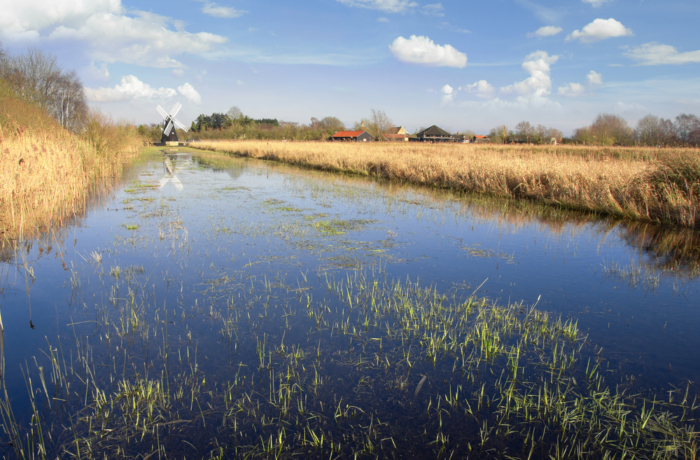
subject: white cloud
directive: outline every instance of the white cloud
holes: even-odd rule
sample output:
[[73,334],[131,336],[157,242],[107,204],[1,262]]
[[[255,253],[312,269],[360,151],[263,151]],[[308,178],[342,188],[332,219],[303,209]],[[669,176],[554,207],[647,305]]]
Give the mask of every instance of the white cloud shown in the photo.
[[237,85],[242,86],[244,85],[244,82],[241,80],[237,80]]
[[108,80],[110,75],[109,71],[107,67],[106,63],[102,63],[98,69],[94,61],[91,61],[90,65],[88,69],[88,73],[92,78],[100,80]]
[[177,92],[171,88],[162,88],[156,89],[141,81],[133,75],[129,75],[121,78],[121,82],[113,88],[104,88],[102,87],[97,89],[85,88],[85,92],[88,100],[96,102],[105,102],[124,101],[138,99],[169,98],[176,96]]
[[183,69],[177,68],[179,69],[174,69],[172,72],[173,75],[180,78],[184,76],[184,72],[185,73]]
[[254,27],[249,27],[247,30],[252,33],[252,32],[256,32],[258,29]]
[[603,83],[602,74],[596,72],[592,70],[588,73],[587,78],[587,80],[589,84],[589,85],[593,86],[594,85],[602,85]]
[[589,43],[599,41],[605,39],[633,35],[633,32],[618,21],[612,18],[608,19],[601,19],[599,18],[588,24],[581,30],[576,30],[565,39],[568,41],[577,39],[584,43]]
[[96,14],[121,14],[123,9],[120,0],[56,0],[48,4],[43,0],[26,0],[19,2],[13,1],[3,2],[2,11],[0,18],[0,36],[9,40],[35,40],[40,38],[43,31],[55,27],[59,24],[83,24],[87,19]]
[[534,37],[539,37],[539,38],[557,35],[563,30],[561,27],[551,26],[543,26],[533,33],[528,33],[527,36],[531,38]]
[[385,22],[383,23],[389,22],[389,19],[385,17],[379,17],[377,20],[377,22]]
[[445,17],[444,9],[441,3],[437,3],[435,4],[428,4],[424,6],[421,10],[422,14],[429,15],[440,17]]
[[522,65],[523,70],[530,74],[530,77],[520,82],[501,88],[501,92],[505,94],[515,94],[529,98],[546,98],[551,92],[551,65],[557,62],[560,56],[550,56],[547,52],[541,51],[536,51],[526,57],[525,61]]
[[612,0],[581,0],[585,3],[588,3],[592,5],[593,7],[597,8],[610,1]]
[[467,92],[475,94],[478,98],[491,98],[495,92],[495,88],[491,85],[485,80],[481,80],[468,85],[464,88]]
[[466,34],[471,33],[471,31],[467,29],[465,29],[455,26],[448,22],[442,22],[440,28],[448,29],[449,30],[453,32]]
[[225,18],[234,18],[239,17],[248,12],[247,11],[241,10],[237,10],[231,7],[220,6],[215,3],[206,2],[204,7],[202,9],[203,13],[214,17]]
[[700,63],[700,50],[680,53],[675,47],[654,42],[647,43],[624,54],[628,57],[639,62],[643,65],[683,64],[692,63]]
[[[586,88],[583,84],[577,83],[571,83],[558,88],[558,94],[563,96],[570,97],[576,97],[581,96],[586,94]],[[589,88],[602,85],[603,83],[602,74],[596,72],[592,70],[587,74],[587,81]]]
[[456,95],[453,88],[451,86],[446,84],[442,87],[441,92],[443,95],[441,99],[442,101],[442,105],[445,105],[451,103]]
[[575,97],[583,95],[586,91],[584,86],[579,83],[570,83],[566,85],[558,88],[558,94],[569,97]]
[[43,0],[28,0],[20,2],[6,2],[0,15],[0,38],[10,41],[77,41],[90,59],[107,63],[122,62],[152,67],[183,67],[174,57],[185,53],[201,54],[227,41],[225,37],[208,33],[189,33],[183,30],[184,23],[168,17],[141,11],[136,11],[126,14],[120,0],[52,0],[49,5]]
[[374,9],[392,13],[402,13],[418,6],[417,2],[410,0],[336,0],[350,7],[356,7]]
[[185,83],[185,84],[177,88],[178,92],[190,101],[196,104],[201,104],[201,96],[189,83]]
[[429,37],[412,35],[409,39],[398,37],[389,47],[391,52],[397,60],[404,62],[415,64],[421,64],[431,66],[438,66],[462,68],[466,67],[467,61],[467,55],[457,50],[449,44],[445,45],[436,45]]

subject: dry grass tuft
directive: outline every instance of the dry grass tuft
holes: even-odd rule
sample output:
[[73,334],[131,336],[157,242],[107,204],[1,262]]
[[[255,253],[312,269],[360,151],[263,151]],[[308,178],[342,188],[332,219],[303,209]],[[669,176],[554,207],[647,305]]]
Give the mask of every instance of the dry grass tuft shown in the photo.
[[700,225],[700,216],[697,211],[700,194],[700,163],[697,149],[610,148],[567,146],[509,146],[448,144],[338,143],[242,141],[206,142],[196,144],[199,148],[257,158],[279,161],[318,169],[375,176],[422,185],[525,199],[603,214],[650,221],[665,222],[692,228]]

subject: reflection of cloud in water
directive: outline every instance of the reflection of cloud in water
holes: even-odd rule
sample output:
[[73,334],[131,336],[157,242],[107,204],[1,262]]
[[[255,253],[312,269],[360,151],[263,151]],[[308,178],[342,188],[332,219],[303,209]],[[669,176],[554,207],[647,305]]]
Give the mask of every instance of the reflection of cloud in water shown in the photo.
[[237,179],[244,173],[247,168],[241,161],[241,160],[224,157],[197,155],[196,159],[198,164],[203,167],[209,168],[216,172],[226,172],[233,180]]

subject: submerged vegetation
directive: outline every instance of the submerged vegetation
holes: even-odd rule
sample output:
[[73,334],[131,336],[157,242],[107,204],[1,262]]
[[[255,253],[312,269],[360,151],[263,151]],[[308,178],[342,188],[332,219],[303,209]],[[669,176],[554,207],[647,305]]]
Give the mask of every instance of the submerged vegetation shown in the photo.
[[143,146],[143,141],[134,128],[124,123],[116,123],[98,112],[90,112],[84,121],[85,129],[80,135],[67,130],[40,108],[16,97],[8,86],[0,79],[0,188],[0,246],[11,240],[35,236],[43,229],[58,225],[83,212],[91,189],[112,182],[121,176],[126,161],[136,156]]
[[669,223],[680,226],[694,228],[700,226],[700,162],[697,149],[608,148],[565,146],[474,146],[454,144],[430,145],[396,143],[371,145],[352,143],[303,143],[240,141],[197,143],[198,148],[257,158],[280,161],[312,168],[373,176],[415,184],[531,200],[556,206],[637,220]]
[[[432,287],[383,280],[380,272],[356,272],[339,279],[319,274],[321,299],[313,299],[307,283],[290,285],[278,278],[253,286],[241,275],[209,280],[201,308],[159,307],[141,284],[138,270],[128,270],[110,278],[117,291],[126,290],[128,296],[111,298],[109,305],[95,306],[96,330],[80,329],[71,340],[51,343],[42,357],[24,367],[33,416],[27,425],[16,420],[8,394],[0,404],[5,436],[18,458],[78,457],[83,458],[144,458],[150,456],[212,458],[291,458],[301,455],[307,458],[497,458],[657,459],[696,458],[698,447],[697,416],[700,405],[688,387],[672,391],[662,398],[637,388],[635,380],[611,367],[602,350],[594,349],[579,332],[577,324],[521,304],[499,306],[477,297],[442,294]],[[220,348],[211,362],[212,345]]]

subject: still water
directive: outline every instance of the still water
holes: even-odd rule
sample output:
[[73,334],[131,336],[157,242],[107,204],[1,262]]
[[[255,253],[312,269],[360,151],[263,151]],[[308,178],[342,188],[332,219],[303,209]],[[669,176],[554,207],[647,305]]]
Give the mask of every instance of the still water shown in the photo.
[[[620,457],[631,444],[623,427],[614,442],[596,444],[595,428],[567,428],[565,402],[558,416],[519,414],[529,399],[560,384],[560,400],[596,400],[595,392],[609,387],[609,395],[644,395],[626,408],[644,417],[645,401],[687,399],[691,408],[679,424],[694,423],[692,402],[700,379],[700,316],[697,233],[613,221],[481,197],[465,196],[181,149],[135,167],[122,189],[90,209],[80,223],[3,252],[0,284],[5,362],[4,456],[69,455],[142,457],[156,455],[196,458],[215,456],[354,458],[479,458],[484,455],[507,458],[545,457],[568,443],[580,450],[560,457],[602,458],[606,449]],[[640,458],[653,457],[666,435],[660,427],[648,449],[635,451]],[[520,394],[518,410],[510,412],[512,394]],[[545,333],[534,326],[559,322]],[[549,320],[537,319],[535,312],[549,312]],[[683,457],[678,447],[667,458]]]

